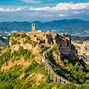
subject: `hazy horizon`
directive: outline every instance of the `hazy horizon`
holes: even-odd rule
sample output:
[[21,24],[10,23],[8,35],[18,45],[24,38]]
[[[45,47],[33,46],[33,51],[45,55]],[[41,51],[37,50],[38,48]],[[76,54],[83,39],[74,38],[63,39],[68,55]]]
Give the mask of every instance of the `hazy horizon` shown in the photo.
[[55,20],[45,21],[36,20],[32,21],[24,21],[26,20],[22,21],[5,21],[1,22],[0,20],[0,23],[9,22],[26,22],[30,23],[39,22],[44,23],[48,22],[57,21],[70,20],[75,20],[88,21],[89,23],[89,20],[76,19],[53,19]]

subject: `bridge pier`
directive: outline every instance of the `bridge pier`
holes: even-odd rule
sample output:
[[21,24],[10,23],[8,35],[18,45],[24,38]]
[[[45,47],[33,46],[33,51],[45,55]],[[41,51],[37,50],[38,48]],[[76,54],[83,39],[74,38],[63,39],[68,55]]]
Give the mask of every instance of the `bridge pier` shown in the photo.
[[57,78],[54,74],[53,78],[53,82],[57,82]]
[[45,62],[44,65],[46,71],[47,69],[47,67]]
[[62,80],[61,83],[64,84],[65,84],[65,81]]
[[50,70],[48,68],[47,72],[48,70],[48,74],[50,77]]
[[61,79],[57,78],[57,82],[61,82]]
[[53,79],[53,75],[50,71],[50,79],[54,80]]

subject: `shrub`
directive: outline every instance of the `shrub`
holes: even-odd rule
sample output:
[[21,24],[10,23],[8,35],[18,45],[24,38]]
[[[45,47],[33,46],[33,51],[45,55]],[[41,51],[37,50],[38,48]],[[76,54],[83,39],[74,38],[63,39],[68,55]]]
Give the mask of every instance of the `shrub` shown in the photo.
[[13,33],[14,38],[15,37],[19,37],[21,35],[17,33]]
[[29,43],[28,42],[27,38],[24,42],[23,40],[23,44]]
[[32,64],[25,70],[25,73],[29,73],[27,72],[34,70],[34,67],[35,69],[38,65],[38,63],[37,62],[33,60]]
[[31,53],[30,57],[32,60],[35,56],[35,55]]
[[13,45],[17,44],[17,41],[13,41],[12,40],[11,45]]
[[24,33],[20,35],[22,39],[23,38],[27,36],[25,33]]
[[40,53],[41,53],[48,49],[49,47],[50,49],[50,47],[42,45],[41,44],[41,49]]
[[20,42],[18,42],[14,40],[14,41],[11,42],[11,45],[20,44]]
[[19,52],[19,54],[23,56],[25,60],[30,58],[31,52],[32,51],[27,51],[29,50],[22,48],[24,47],[20,47]]
[[30,40],[30,42],[34,48],[37,44],[37,42]]
[[29,57],[30,59],[30,56],[31,52],[29,51],[28,51],[24,54],[24,58],[26,61]]
[[20,56],[23,56],[25,60],[29,59],[31,54],[31,51],[27,51],[29,50],[22,48],[24,47],[20,47],[19,50],[20,51],[15,51],[12,53],[12,57],[18,58],[16,59],[18,60]]
[[26,40],[30,40],[31,38],[30,37],[26,35]]
[[51,54],[51,52],[53,51],[50,50],[46,51],[45,56],[46,58],[50,58]]
[[59,51],[59,47],[58,44],[56,44],[52,47],[52,51],[55,51],[58,55]]

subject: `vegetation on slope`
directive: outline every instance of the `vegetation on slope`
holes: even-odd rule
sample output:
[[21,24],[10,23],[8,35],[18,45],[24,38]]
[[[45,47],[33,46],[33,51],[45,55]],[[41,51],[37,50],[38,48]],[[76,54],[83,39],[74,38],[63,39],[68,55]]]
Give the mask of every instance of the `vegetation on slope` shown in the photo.
[[62,89],[67,88],[72,89],[74,87],[73,84],[71,85],[72,84],[68,85],[63,85],[59,83],[50,82],[52,81],[50,80],[48,75],[47,74],[47,73],[44,69],[43,65],[39,65],[36,61],[33,61],[32,64],[27,67],[26,67],[19,65],[18,66],[16,65],[10,68],[9,70],[3,71],[0,72],[0,89],[51,89],[53,88],[58,89]]
[[[3,52],[2,53],[0,56],[1,58],[0,63],[1,61],[0,76],[0,89],[50,89],[54,88],[59,89],[64,89],[66,87],[70,89],[74,87],[73,85],[69,86],[71,85],[63,85],[59,83],[50,82],[52,81],[50,80],[46,70],[44,68],[42,64],[36,63],[38,62],[32,59],[32,63],[30,64],[28,65],[30,66],[25,66],[21,64],[17,65],[19,64],[14,65],[14,61],[16,61],[16,58],[19,57],[26,55],[24,54],[29,54],[29,51],[25,49],[24,50],[21,46],[20,50],[14,53],[14,51],[11,55],[11,51],[8,45],[8,48]],[[7,63],[8,65],[5,65],[8,67],[10,59],[11,61],[13,58],[13,64],[10,68],[6,70],[2,70],[2,67],[4,63]],[[41,52],[47,49],[47,47],[45,47],[42,45],[41,44],[41,49],[40,53]],[[24,64],[27,60],[23,59],[25,60]],[[19,60],[21,60],[20,58]]]
[[10,55],[11,51],[10,48],[7,48],[8,50],[0,55],[0,67],[6,62],[9,60],[10,60]]
[[[48,75],[46,70],[45,70],[43,65],[40,63],[38,62],[41,61],[41,57],[38,56],[43,56],[42,55],[42,53],[49,48],[41,44],[37,43],[36,43],[33,41],[25,40],[27,41],[23,44],[30,43],[33,45],[32,49],[28,50],[29,49],[25,49],[21,46],[19,46],[19,50],[15,51],[15,49],[12,53],[11,47],[8,46],[6,50],[4,50],[0,56],[0,89],[76,89],[74,85],[75,84],[65,84],[65,85],[58,83],[53,82],[49,79],[49,75]],[[89,81],[86,79],[89,79],[89,73],[88,75],[89,69],[88,65],[87,68],[87,69],[78,62],[75,62],[75,64],[71,63],[68,59],[60,60],[62,59],[58,58],[61,54],[60,53],[58,45],[54,45],[52,49],[46,52],[45,57],[46,55],[46,58],[50,59],[50,64],[54,70],[56,72],[60,75],[64,77],[73,82],[77,82],[83,84],[77,88],[80,89],[88,89],[89,85]],[[29,37],[25,34],[20,35],[16,34],[14,34],[17,39],[20,38],[24,38],[29,39]],[[29,64],[23,65],[23,63],[21,62],[22,63],[18,63],[18,60],[20,60],[24,59],[24,64],[27,63]],[[62,65],[62,66],[57,63],[57,57],[60,62],[64,64],[64,65]],[[10,61],[14,64],[12,65],[8,68]],[[8,69],[4,70],[1,68],[4,67],[7,66],[5,67]],[[34,50],[38,51],[40,51],[35,53]],[[85,70],[85,68],[88,71],[87,73]],[[12,46],[18,43],[18,42],[12,45]],[[37,57],[38,57],[40,58],[37,59]],[[63,67],[65,65],[64,69]],[[4,65],[5,63],[6,65]],[[66,67],[66,70],[65,68]],[[39,59],[39,61],[38,60]]]
[[[60,75],[68,79],[69,81],[81,84],[85,83],[87,80],[89,78],[87,73],[89,72],[87,72],[89,69],[85,69],[87,68],[85,67],[78,61],[74,62],[75,61],[69,61],[69,59],[65,59],[67,58],[65,56],[63,60],[62,58],[62,60],[65,66],[63,67],[57,64],[56,61],[55,56],[53,56],[53,49],[55,52],[54,47],[56,50],[56,52],[58,52],[57,49],[58,49],[57,45],[53,47],[53,48],[46,52],[45,57],[46,55],[46,59],[47,57],[50,61],[49,62],[52,67],[54,70],[56,72]],[[86,76],[87,74],[87,78]]]

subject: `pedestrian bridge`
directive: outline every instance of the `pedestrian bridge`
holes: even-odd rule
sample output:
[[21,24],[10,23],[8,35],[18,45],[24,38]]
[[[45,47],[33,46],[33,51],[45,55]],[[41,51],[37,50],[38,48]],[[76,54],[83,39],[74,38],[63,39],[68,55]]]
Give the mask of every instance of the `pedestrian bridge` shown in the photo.
[[[45,68],[46,71],[47,69],[48,73],[48,74],[51,80],[53,80],[53,82],[59,82],[63,84],[69,84],[71,82],[61,76],[55,73],[51,66],[50,65],[48,61],[45,57],[46,50],[43,54],[42,59],[43,64]],[[48,49],[49,50],[52,48]]]

